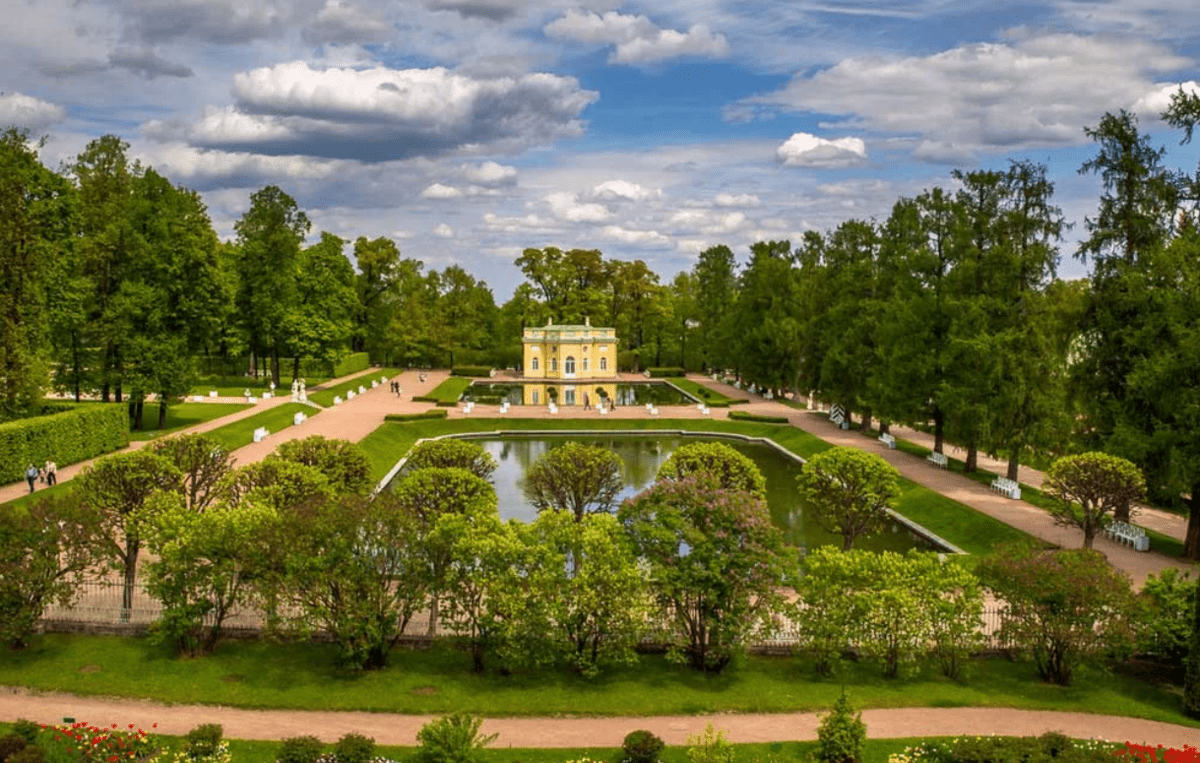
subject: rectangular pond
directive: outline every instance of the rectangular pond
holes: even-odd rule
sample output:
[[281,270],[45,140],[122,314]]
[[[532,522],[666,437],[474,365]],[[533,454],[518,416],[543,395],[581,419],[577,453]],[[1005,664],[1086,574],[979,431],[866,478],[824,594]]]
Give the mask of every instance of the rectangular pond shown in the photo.
[[607,400],[619,407],[642,406],[648,403],[656,405],[691,405],[701,401],[667,382],[610,382],[593,380],[589,382],[474,382],[464,392],[459,400],[484,405],[498,405],[507,401],[510,405],[545,405],[551,401],[560,406],[596,407],[601,400]]
[[[548,450],[571,441],[602,445],[622,458],[624,486],[618,502],[637,494],[652,484],[661,465],[678,446],[689,442],[722,442],[751,458],[763,473],[766,480],[768,505],[773,523],[782,530],[788,542],[805,549],[823,545],[842,546],[841,536],[828,533],[806,516],[807,509],[796,490],[796,478],[801,470],[801,463],[770,445],[734,439],[699,436],[661,435],[597,435],[557,436],[512,434],[501,436],[470,437],[496,459],[498,467],[493,476],[501,518],[529,522],[537,516],[537,509],[526,499],[523,488],[524,475],[531,465]],[[936,550],[930,543],[898,524],[893,524],[879,535],[857,538],[855,548],[903,552],[912,548]]]

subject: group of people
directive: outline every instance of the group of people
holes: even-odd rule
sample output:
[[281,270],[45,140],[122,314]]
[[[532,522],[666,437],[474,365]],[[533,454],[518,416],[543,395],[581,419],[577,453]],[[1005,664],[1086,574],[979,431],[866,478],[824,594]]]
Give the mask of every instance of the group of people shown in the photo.
[[52,460],[47,460],[44,467],[39,468],[30,462],[25,472],[25,476],[29,485],[30,493],[34,493],[37,481],[50,486],[54,486],[57,482],[57,464]]
[[399,381],[391,381],[390,384],[390,388],[392,392],[398,396],[402,395],[402,390]]

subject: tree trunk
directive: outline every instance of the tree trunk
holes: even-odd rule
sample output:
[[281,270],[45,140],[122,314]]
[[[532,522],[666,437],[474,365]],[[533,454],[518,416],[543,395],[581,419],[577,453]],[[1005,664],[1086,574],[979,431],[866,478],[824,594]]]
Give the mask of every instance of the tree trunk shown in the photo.
[[78,332],[73,330],[71,334],[73,377],[74,375],[74,396],[77,403],[81,401],[81,372],[79,355],[78,336]]
[[280,363],[278,346],[276,345],[272,347],[271,356],[271,381],[273,381],[277,387],[280,385]]
[[978,445],[972,442],[968,444],[966,458],[964,468],[964,473],[972,473],[978,470]]
[[292,376],[293,382],[299,378],[300,370],[300,359],[297,353],[297,357],[293,358],[293,363]]
[[880,434],[890,434],[890,423],[881,419],[880,424]]
[[136,574],[137,561],[139,552],[139,541],[127,536],[125,541],[124,570],[124,579],[122,603],[122,608],[120,618],[121,622],[129,622],[131,616],[132,604]]
[[436,638],[437,623],[439,615],[439,596],[435,594],[430,597],[430,614],[427,635],[431,638]]
[[866,432],[870,430],[873,416],[873,413],[869,407],[862,412],[862,418],[861,431]]
[[1095,525],[1090,522],[1085,522],[1083,529],[1084,536],[1083,545],[1084,549],[1093,549],[1096,529]]
[[158,427],[160,430],[164,428],[167,414],[167,404],[165,398],[160,398],[159,404]]
[[1007,478],[1016,482],[1018,481],[1019,467],[1019,456],[1021,448],[1019,446],[1015,446],[1009,457],[1007,466],[1006,475]]
[[934,424],[934,452],[939,453],[944,453],[944,415],[939,407],[935,407],[933,412]]
[[[1184,713],[1193,718],[1200,718],[1200,581],[1198,581],[1195,596],[1195,603],[1189,653],[1185,660],[1185,675],[1182,702]],[[1195,516],[1194,509],[1191,516]]]
[[1189,500],[1189,516],[1185,538],[1183,554],[1184,558],[1192,560],[1200,560],[1200,481],[1192,486],[1191,496]]

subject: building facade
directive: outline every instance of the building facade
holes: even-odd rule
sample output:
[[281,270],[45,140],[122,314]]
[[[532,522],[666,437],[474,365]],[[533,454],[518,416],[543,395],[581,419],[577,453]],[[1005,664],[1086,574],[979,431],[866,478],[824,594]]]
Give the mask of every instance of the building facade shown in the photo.
[[586,318],[584,325],[562,325],[548,324],[544,327],[523,329],[523,346],[524,354],[523,375],[525,379],[555,381],[617,379],[617,339],[613,328],[593,327]]

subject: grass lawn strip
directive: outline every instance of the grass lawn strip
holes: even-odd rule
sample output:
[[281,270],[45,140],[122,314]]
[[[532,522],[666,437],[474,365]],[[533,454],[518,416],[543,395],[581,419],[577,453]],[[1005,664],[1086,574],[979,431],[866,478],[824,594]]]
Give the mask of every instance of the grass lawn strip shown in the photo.
[[748,400],[731,398],[704,385],[683,377],[669,377],[664,380],[702,401],[711,407],[727,407],[732,404],[749,402]]
[[386,376],[389,380],[400,373],[399,369],[385,369],[373,368],[367,372],[354,377],[332,387],[308,393],[308,400],[324,407],[334,406],[334,396],[340,396],[344,402],[347,398],[347,392],[353,389],[356,393],[360,385],[370,390],[372,380],[377,381]]
[[212,430],[206,434],[217,441],[222,447],[231,452],[253,442],[253,432],[260,427],[266,427],[269,432],[274,433],[293,425],[293,417],[296,412],[303,412],[308,416],[319,414],[320,410],[301,403],[289,402],[269,409],[254,415]]
[[417,714],[464,711],[492,717],[574,715],[639,716],[733,712],[765,713],[827,710],[846,687],[858,707],[1007,707],[1123,715],[1199,727],[1200,721],[1189,720],[1180,712],[1179,687],[1156,676],[1134,677],[1123,672],[1081,669],[1070,688],[1041,683],[1031,662],[998,658],[971,660],[965,680],[951,681],[930,666],[905,679],[882,679],[878,664],[842,661],[834,677],[820,678],[805,659],[749,656],[719,676],[707,676],[672,663],[662,656],[644,654],[637,665],[611,669],[592,681],[565,669],[520,670],[508,675],[473,673],[469,655],[448,645],[416,650],[396,648],[386,669],[351,673],[337,667],[337,650],[329,644],[240,641],[223,643],[213,655],[199,659],[176,659],[170,645],[151,645],[145,638],[50,634],[37,637],[24,652],[0,652],[0,684],[87,695],[143,698],[165,703],[208,704],[254,709],[347,710]]
[[[383,424],[360,443],[372,461],[374,479],[381,479],[409,449],[416,440],[440,435],[473,432],[540,430],[567,432],[582,429],[599,430],[675,430],[730,433],[769,439],[804,459],[833,446],[823,440],[796,427],[705,419],[570,420],[566,419],[464,419],[453,419]],[[903,478],[900,496],[893,507],[896,511],[971,554],[987,554],[998,542],[1039,543],[1033,537],[985,514]]]
[[144,415],[144,427],[141,431],[131,430],[130,441],[145,441],[219,418],[252,407],[252,404],[183,402],[168,407],[164,429],[157,429],[157,405],[147,404]]
[[428,393],[422,396],[414,397],[414,400],[432,402],[440,406],[450,407],[455,406],[463,393],[472,384],[473,379],[469,377],[449,377]]

